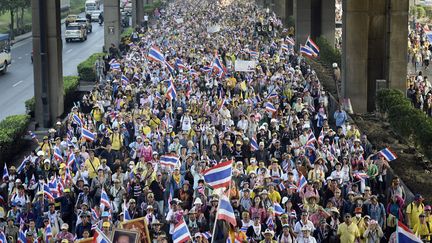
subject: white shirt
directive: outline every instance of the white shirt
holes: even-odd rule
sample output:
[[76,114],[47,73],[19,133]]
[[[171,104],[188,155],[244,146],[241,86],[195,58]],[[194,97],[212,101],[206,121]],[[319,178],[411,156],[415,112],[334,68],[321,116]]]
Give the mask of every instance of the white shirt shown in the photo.
[[297,243],[317,243],[316,239],[312,236],[310,236],[306,238],[300,237],[297,238]]
[[[305,224],[302,223],[301,220],[299,221],[295,224],[294,230],[294,234],[295,233],[298,235],[298,239],[303,237],[303,231],[302,233],[301,229]],[[308,220],[306,225],[309,226],[309,230],[310,228],[312,233],[315,229],[314,224],[309,220]]]

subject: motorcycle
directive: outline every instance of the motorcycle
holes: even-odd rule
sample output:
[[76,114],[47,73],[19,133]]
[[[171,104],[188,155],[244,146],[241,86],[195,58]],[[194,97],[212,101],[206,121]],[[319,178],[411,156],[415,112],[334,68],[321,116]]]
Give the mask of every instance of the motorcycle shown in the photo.
[[103,20],[101,19],[99,19],[99,25],[102,26],[103,24]]

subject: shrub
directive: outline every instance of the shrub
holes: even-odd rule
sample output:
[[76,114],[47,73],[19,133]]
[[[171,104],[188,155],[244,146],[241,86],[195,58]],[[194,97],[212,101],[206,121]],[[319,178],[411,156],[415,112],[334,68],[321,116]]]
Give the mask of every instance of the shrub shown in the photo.
[[323,37],[319,37],[318,39],[317,37],[316,44],[319,46],[320,50],[320,59],[324,64],[329,66],[333,64],[333,63],[337,63],[340,68],[341,66],[341,55],[340,51],[334,48],[334,46],[331,46],[327,40]]
[[144,13],[148,14],[152,14],[153,12],[156,8],[160,8],[162,4],[163,3],[159,0],[157,1],[156,1],[152,3],[148,4],[144,4]]
[[94,65],[97,59],[105,55],[104,53],[96,53],[92,55],[89,58],[82,62],[77,66],[78,76],[79,74],[79,80],[86,81],[95,81],[96,79],[96,74],[94,69]]
[[0,122],[0,159],[3,160],[10,157],[18,152],[21,148],[22,137],[27,133],[27,128],[29,124],[30,120],[28,115],[12,115],[14,116],[9,116]]
[[[78,88],[79,82],[78,76],[65,76],[63,79],[63,88],[64,100],[67,101],[73,100],[74,95],[73,95],[77,88]],[[32,117],[34,116],[35,108],[35,97],[33,97],[25,101],[26,112]]]
[[131,27],[127,28],[126,28],[121,35],[121,39],[125,38],[129,38],[131,35],[133,31],[133,28]]

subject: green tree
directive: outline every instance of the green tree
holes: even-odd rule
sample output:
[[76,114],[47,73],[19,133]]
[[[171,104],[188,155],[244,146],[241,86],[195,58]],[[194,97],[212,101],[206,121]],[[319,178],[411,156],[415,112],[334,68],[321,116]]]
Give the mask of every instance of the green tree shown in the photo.
[[26,0],[0,0],[0,12],[2,13],[9,12],[10,16],[10,34],[11,39],[14,39],[15,18],[19,9],[28,6],[30,6],[30,1]]

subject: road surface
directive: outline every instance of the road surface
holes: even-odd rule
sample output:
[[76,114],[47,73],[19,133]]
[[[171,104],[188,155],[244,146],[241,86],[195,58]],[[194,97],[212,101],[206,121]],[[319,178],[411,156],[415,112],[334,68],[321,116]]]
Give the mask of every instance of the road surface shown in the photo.
[[[31,63],[32,37],[15,44],[12,48],[12,63],[8,68],[6,75],[0,75],[0,121],[8,116],[18,114],[25,114],[25,109],[24,102],[28,99],[34,96],[34,90],[33,67]],[[89,57],[93,53],[102,51],[103,41],[104,35],[103,30],[103,26],[99,26],[98,22],[93,22],[93,32],[88,35],[87,41],[83,42],[74,42],[66,43],[63,37],[63,76],[73,75],[77,75],[77,65]],[[62,23],[62,36],[66,27]]]

